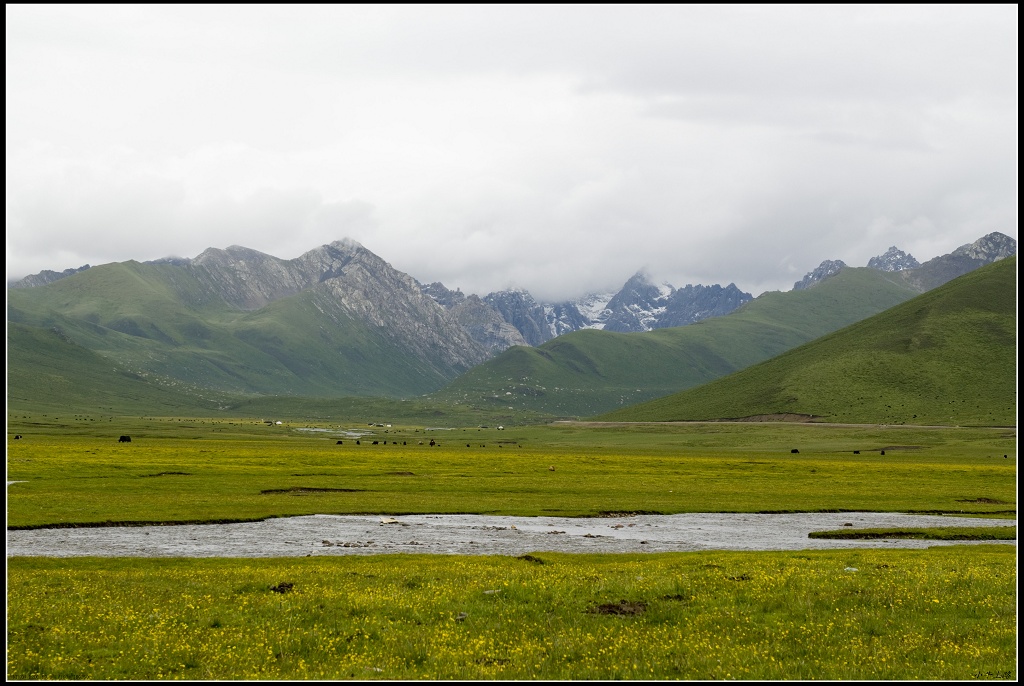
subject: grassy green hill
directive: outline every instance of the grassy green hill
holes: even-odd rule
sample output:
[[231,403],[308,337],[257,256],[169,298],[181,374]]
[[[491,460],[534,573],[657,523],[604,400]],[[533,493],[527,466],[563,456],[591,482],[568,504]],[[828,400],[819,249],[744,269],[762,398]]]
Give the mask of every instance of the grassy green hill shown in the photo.
[[205,387],[151,374],[139,374],[74,342],[61,331],[8,323],[8,417],[16,426],[20,417],[81,415],[85,421],[106,421],[109,417],[126,416],[249,417],[292,420],[366,422],[399,421],[429,425],[463,426],[534,423],[544,420],[544,416],[531,413],[514,413],[498,408],[472,408],[468,406],[448,406],[424,399],[292,396],[276,394],[242,395],[211,391]]
[[72,341],[58,329],[43,329],[8,322],[7,380],[8,386],[8,413],[41,413],[84,412],[93,415],[178,414],[209,414],[226,400],[226,396],[195,386],[164,379],[147,378]]
[[10,410],[64,411],[192,414],[197,416],[226,411],[293,417],[357,414],[361,398],[377,397],[367,405],[367,414],[452,422],[521,424],[546,418],[591,416],[701,385],[757,363],[912,298],[917,292],[901,277],[869,269],[848,269],[808,290],[767,293],[731,314],[683,327],[631,334],[586,330],[563,336],[536,348],[515,347],[476,368],[433,396],[421,397],[451,380],[454,370],[410,354],[383,329],[367,326],[338,311],[324,312],[324,301],[306,290],[254,311],[240,311],[174,265],[127,262],[95,267],[43,287],[8,290],[8,401]]
[[[417,395],[443,387],[458,371],[411,355],[385,328],[367,326],[337,310],[326,316],[309,291],[286,297],[256,311],[245,312],[232,307],[174,266],[126,262],[98,266],[43,287],[8,290],[8,323],[36,329],[35,336],[9,336],[8,347],[19,364],[30,364],[32,351],[18,349],[22,344],[35,345],[52,331],[141,378],[204,388],[214,394],[324,397]],[[29,368],[9,377],[9,390],[14,397],[34,398],[41,389],[21,381],[34,378]]]
[[586,330],[564,335],[535,348],[514,347],[464,374],[433,398],[448,404],[466,404],[547,413],[556,416],[590,416],[699,385],[744,368],[912,298],[918,293],[894,275],[866,268],[850,268],[808,290],[766,293],[730,314],[683,327],[628,334]]
[[940,425],[1016,425],[1016,257],[1010,257],[977,270],[893,308],[752,367],[694,389],[603,415],[600,419],[623,421],[707,420],[797,413],[833,422]]

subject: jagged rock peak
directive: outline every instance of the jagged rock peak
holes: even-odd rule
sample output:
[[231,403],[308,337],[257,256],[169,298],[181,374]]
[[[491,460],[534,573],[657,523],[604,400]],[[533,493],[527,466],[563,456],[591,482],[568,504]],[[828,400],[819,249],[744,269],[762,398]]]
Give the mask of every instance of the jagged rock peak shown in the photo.
[[329,245],[336,248],[357,249],[366,249],[363,245],[354,239],[347,237],[331,242]]
[[528,345],[520,331],[512,324],[504,320],[503,316],[493,307],[475,295],[466,296],[460,292],[456,293],[461,299],[448,309],[450,315],[469,335],[474,341],[488,351],[488,354],[495,354],[515,345]]
[[203,266],[225,266],[249,262],[281,261],[280,259],[256,250],[236,245],[231,245],[224,249],[209,247],[192,260],[192,265]]
[[800,290],[808,288],[836,274],[847,266],[842,260],[824,260],[816,269],[809,273],[800,281],[794,283],[793,290]]
[[458,288],[453,291],[444,286],[441,282],[434,282],[426,285],[420,285],[421,291],[443,307],[449,310],[465,301],[467,296]]
[[27,276],[17,281],[8,283],[8,288],[28,288],[45,285],[91,268],[88,263],[76,269],[72,268],[66,269],[61,272],[57,272],[49,270],[44,270],[36,274]]
[[350,257],[359,254],[365,254],[372,255],[374,254],[358,242],[349,238],[344,238],[318,247],[304,253],[296,260],[308,262],[315,261],[325,255],[334,258],[341,256]]
[[609,307],[613,308],[621,301],[634,302],[645,301],[649,303],[656,303],[663,305],[663,301],[672,294],[675,289],[669,284],[655,285],[645,271],[639,271],[625,283],[623,287],[613,298],[609,303]]
[[882,255],[871,258],[868,262],[867,267],[887,272],[893,272],[916,268],[921,265],[913,256],[899,249],[895,246],[892,246]]
[[726,287],[716,284],[709,286],[687,284],[684,288],[675,289],[668,300],[668,304],[664,313],[655,324],[655,328],[662,328],[688,325],[712,317],[721,316],[730,312],[753,299],[752,294],[741,291],[733,282]]
[[543,308],[533,297],[529,292],[521,289],[513,289],[489,293],[482,300],[500,313],[504,320],[510,323],[520,332],[527,343],[534,346],[539,345],[551,338],[550,328]]
[[1016,254],[1017,240],[998,232],[992,232],[972,243],[963,245],[953,251],[952,255],[963,256],[988,262],[992,262]]
[[605,330],[619,332],[635,332],[648,331],[655,327],[668,305],[669,299],[675,290],[669,285],[655,286],[645,272],[640,271],[630,278],[619,292],[607,304],[608,316],[604,325]]
[[192,258],[173,256],[167,256],[153,260],[145,261],[144,264],[163,264],[175,266],[186,266],[192,263]]

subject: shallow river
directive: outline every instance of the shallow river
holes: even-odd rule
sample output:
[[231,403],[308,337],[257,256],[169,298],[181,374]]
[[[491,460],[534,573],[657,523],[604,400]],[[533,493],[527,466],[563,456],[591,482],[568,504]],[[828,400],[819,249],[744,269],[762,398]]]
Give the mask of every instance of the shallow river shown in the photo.
[[949,526],[1008,526],[1016,520],[873,513],[746,514],[698,513],[694,514],[625,516],[612,518],[515,517],[471,515],[342,516],[319,515],[271,519],[256,523],[32,530],[7,532],[7,556],[272,557],[399,553],[482,554],[518,555],[546,551],[588,553],[693,551],[708,550],[788,550],[858,548],[918,548],[955,543],[917,540],[827,540],[807,538],[811,531],[838,529]]

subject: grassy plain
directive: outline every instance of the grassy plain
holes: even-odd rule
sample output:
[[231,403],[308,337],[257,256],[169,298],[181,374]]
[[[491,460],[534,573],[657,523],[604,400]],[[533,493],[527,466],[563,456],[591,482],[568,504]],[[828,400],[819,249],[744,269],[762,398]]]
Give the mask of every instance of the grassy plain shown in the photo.
[[[1016,678],[1016,547],[977,545],[934,549],[593,555],[537,553],[532,558],[406,555],[271,559],[8,558],[8,679],[803,679]],[[71,416],[8,416],[8,481],[8,528],[105,523],[239,520],[312,513],[476,513],[585,515],[606,512],[877,510],[1016,514],[1016,431],[995,429],[728,424],[608,425],[574,423],[508,428],[388,426],[316,419],[271,424],[255,419]]]
[[1009,545],[917,549],[740,553],[736,552],[587,556],[538,553],[530,559],[503,557],[392,556],[282,559],[75,559],[15,558],[8,561],[8,678],[17,679],[735,679],[1016,679],[1016,554]]
[[[261,421],[170,418],[67,417],[12,420],[10,428],[23,438],[8,440],[8,480],[21,481],[8,487],[8,527],[140,522],[238,521],[302,514],[354,514],[459,513],[572,516],[616,512],[680,513],[685,512],[886,511],[1010,514],[1016,513],[1016,449],[1013,429],[834,427],[811,425],[698,424],[599,426],[569,423],[534,427],[440,429],[426,427],[291,423],[268,425]],[[131,443],[117,443],[122,433],[132,437]],[[352,432],[373,431],[357,440]]]

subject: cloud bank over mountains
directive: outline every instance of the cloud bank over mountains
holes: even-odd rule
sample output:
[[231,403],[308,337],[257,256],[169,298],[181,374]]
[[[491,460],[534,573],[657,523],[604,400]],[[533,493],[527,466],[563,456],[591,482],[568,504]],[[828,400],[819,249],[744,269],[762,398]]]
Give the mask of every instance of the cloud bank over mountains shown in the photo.
[[996,230],[1016,238],[1017,98],[1017,6],[957,7],[373,7],[97,7],[7,6],[7,279],[48,269],[177,255],[193,257],[208,247],[242,245],[284,258],[349,236],[418,279],[481,294],[518,285],[549,301],[615,288],[640,268],[673,284],[735,282],[743,291],[785,290],[826,257],[859,266],[892,244],[924,261]]

